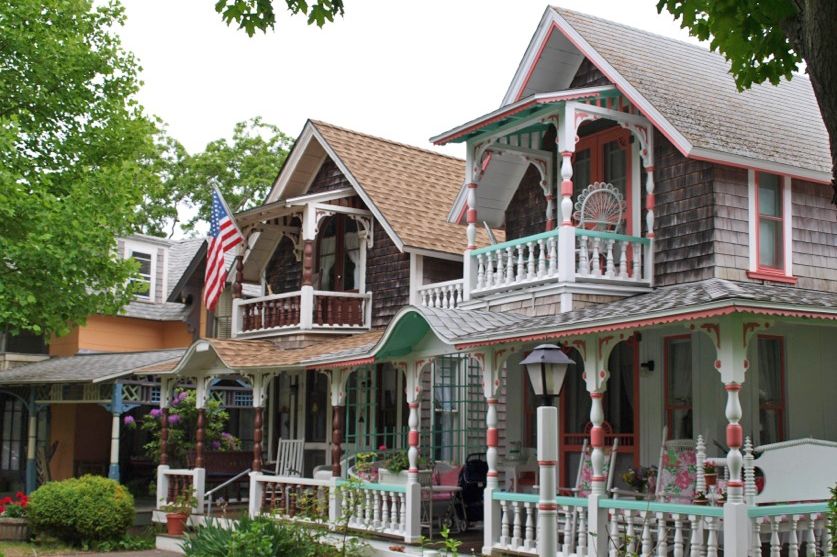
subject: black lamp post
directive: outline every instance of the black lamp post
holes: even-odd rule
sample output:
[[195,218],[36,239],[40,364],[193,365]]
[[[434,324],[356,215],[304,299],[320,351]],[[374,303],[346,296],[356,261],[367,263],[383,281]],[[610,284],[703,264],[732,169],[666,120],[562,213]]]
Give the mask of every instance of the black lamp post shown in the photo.
[[567,356],[559,346],[544,344],[535,348],[521,363],[527,370],[534,391],[541,401],[541,406],[553,406],[555,397],[559,395],[562,389],[568,365],[573,364],[573,360]]

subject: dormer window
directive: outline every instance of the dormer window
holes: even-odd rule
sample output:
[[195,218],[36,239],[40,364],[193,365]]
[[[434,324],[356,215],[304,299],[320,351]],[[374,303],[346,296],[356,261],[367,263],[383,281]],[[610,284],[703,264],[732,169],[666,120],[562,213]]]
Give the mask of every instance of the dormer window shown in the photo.
[[749,170],[749,211],[750,259],[748,277],[753,279],[792,283],[797,282],[792,273],[792,246],[791,179],[787,177],[769,173]]
[[359,287],[359,265],[360,249],[356,222],[345,215],[340,214],[329,218],[325,221],[319,236],[318,252],[319,290],[342,292],[357,291]]
[[136,298],[142,300],[154,301],[155,297],[155,280],[156,270],[157,248],[143,244],[126,242],[124,254],[124,258],[132,258],[138,262],[139,266],[138,272],[136,276],[130,279],[132,284],[136,285],[137,289],[135,293]]

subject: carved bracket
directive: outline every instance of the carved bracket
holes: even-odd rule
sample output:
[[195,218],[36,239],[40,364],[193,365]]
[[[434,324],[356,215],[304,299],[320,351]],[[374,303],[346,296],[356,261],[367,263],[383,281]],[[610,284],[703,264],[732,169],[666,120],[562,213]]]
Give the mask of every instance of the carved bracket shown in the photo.
[[651,151],[651,143],[650,138],[651,130],[649,126],[627,122],[619,122],[620,126],[632,132],[639,142],[640,146],[640,156],[645,167],[653,166],[653,154]]
[[575,143],[578,143],[579,139],[578,132],[580,125],[586,121],[594,121],[599,119],[602,117],[600,115],[584,111],[584,110],[580,108],[576,108],[574,118],[574,133]]

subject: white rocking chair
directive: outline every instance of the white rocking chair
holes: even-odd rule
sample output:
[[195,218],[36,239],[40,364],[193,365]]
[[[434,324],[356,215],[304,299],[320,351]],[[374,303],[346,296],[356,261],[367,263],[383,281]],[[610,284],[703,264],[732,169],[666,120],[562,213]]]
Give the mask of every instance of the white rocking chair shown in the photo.
[[304,440],[299,440],[279,439],[277,445],[277,455],[275,471],[276,476],[293,477],[301,477],[303,473],[303,462]]
[[622,194],[617,187],[610,183],[596,182],[586,187],[579,195],[576,201],[573,217],[578,224],[579,228],[598,231],[620,233],[623,223],[623,219],[626,209],[626,202]]

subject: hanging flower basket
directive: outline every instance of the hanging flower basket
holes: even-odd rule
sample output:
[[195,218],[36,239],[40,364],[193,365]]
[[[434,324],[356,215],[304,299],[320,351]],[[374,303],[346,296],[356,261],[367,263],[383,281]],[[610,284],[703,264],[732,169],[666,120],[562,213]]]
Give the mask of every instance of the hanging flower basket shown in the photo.
[[28,523],[25,518],[20,518],[0,517],[0,540],[5,541],[27,541],[30,537],[30,533]]

